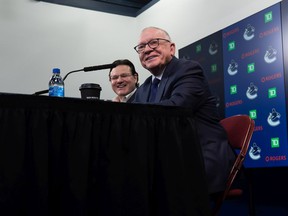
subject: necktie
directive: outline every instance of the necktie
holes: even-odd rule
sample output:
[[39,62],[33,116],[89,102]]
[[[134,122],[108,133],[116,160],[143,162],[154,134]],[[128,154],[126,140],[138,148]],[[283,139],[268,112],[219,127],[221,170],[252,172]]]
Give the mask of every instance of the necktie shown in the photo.
[[153,82],[152,83],[150,91],[149,102],[154,102],[156,95],[158,87],[160,80],[158,78],[154,78]]

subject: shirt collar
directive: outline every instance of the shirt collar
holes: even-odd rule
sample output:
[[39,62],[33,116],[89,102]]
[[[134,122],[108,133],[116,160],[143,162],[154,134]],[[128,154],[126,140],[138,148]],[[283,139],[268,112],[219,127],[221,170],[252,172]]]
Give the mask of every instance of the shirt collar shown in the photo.
[[136,87],[135,89],[124,97],[123,98],[121,101],[122,102],[127,102],[128,99],[134,94],[137,89]]
[[154,79],[157,78],[160,80],[161,80],[164,72],[166,68],[166,66],[161,73],[160,75],[156,76],[152,75],[152,83]]

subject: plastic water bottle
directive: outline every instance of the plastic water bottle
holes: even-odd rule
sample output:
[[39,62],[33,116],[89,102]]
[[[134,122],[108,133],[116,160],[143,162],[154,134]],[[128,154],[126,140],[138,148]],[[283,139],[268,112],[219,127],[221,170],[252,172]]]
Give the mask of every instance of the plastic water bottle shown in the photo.
[[53,68],[53,74],[49,82],[49,96],[64,97],[64,82],[61,76],[60,75],[60,69],[58,68]]

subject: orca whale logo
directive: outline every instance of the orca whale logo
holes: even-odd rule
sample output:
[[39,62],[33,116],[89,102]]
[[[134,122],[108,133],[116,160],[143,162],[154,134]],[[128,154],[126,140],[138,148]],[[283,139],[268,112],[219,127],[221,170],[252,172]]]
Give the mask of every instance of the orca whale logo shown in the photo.
[[274,63],[272,62],[276,61],[277,57],[276,54],[277,56],[277,50],[271,47],[271,46],[267,49],[269,50],[266,50],[264,57],[265,62],[271,64],[269,63]]
[[238,70],[238,66],[237,62],[236,62],[233,60],[231,60],[231,62],[228,67],[228,71],[227,69],[229,75],[233,75],[237,74]]
[[270,126],[274,127],[279,125],[280,124],[280,120],[281,114],[279,112],[278,113],[274,107],[272,110],[272,112],[270,112],[267,118],[267,121]]
[[261,148],[259,146],[258,147],[256,143],[252,143],[254,144],[250,147],[249,154],[250,158],[253,160],[257,160],[261,158],[261,153],[260,155],[261,151]]
[[218,51],[218,44],[217,43],[213,41],[210,45],[209,48],[209,52],[211,55],[215,55]]
[[246,41],[248,41],[254,38],[255,34],[254,35],[255,31],[255,28],[251,25],[249,23],[245,29],[243,36]]
[[257,96],[258,88],[258,87],[253,84],[255,83],[251,82],[250,85],[247,90],[246,93],[247,98],[251,100],[255,99],[258,95]]

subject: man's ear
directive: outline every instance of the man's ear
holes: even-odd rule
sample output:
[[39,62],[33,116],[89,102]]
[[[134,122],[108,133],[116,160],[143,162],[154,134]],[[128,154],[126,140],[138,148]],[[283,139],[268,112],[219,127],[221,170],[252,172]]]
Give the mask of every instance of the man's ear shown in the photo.
[[172,56],[176,55],[175,54],[176,48],[175,43],[171,43],[170,46],[170,51]]

